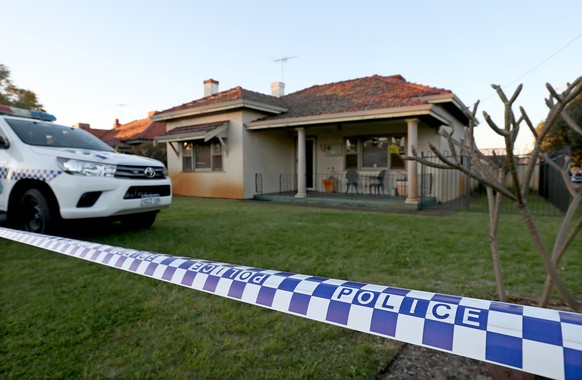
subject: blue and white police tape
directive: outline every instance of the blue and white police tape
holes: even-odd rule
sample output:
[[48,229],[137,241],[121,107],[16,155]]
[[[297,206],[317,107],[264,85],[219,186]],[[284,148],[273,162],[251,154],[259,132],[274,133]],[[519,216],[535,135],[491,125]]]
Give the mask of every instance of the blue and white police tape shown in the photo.
[[0,237],[179,285],[278,311],[355,330],[443,351],[556,379],[582,379],[582,314],[400,288],[325,278],[189,258],[17,231],[0,227]]

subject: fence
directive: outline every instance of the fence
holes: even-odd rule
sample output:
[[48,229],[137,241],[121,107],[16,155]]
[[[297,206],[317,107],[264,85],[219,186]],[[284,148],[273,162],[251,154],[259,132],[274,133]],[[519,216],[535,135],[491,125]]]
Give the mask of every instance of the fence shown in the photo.
[[[564,213],[567,211],[571,198],[564,183],[560,172],[546,162],[542,162],[540,165],[540,181],[539,194],[557,207],[560,211]],[[562,153],[559,153],[551,158],[560,168],[564,167],[566,160],[566,155]]]
[[[462,211],[488,212],[488,206],[485,186],[458,170],[433,168],[427,165],[420,165],[421,179],[419,209],[440,209]],[[529,185],[528,204],[532,213],[538,215],[561,216],[566,210],[570,201],[570,196],[563,182],[562,177],[558,170],[544,162],[537,162]],[[524,182],[527,169],[527,156],[516,156],[518,178],[520,183]],[[504,199],[501,204],[501,213],[519,213],[516,205],[508,199]],[[460,163],[469,170],[473,165],[469,156],[461,156]],[[421,184],[428,178],[436,185],[429,191]],[[512,179],[508,172],[505,178],[505,184],[509,189],[513,187]],[[438,163],[441,161],[435,156],[424,156],[423,158],[432,162]],[[564,158],[562,155],[554,159],[562,168]]]

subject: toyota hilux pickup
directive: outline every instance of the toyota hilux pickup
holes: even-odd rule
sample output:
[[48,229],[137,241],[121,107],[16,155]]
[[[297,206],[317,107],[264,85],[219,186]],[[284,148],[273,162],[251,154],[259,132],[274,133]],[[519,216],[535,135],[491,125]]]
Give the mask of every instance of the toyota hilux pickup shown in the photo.
[[83,129],[55,124],[56,118],[51,114],[0,105],[0,221],[14,228],[34,232],[48,234],[58,231],[63,221],[82,219],[102,219],[118,220],[131,227],[146,228],[153,224],[159,211],[172,203],[172,185],[165,166],[162,162],[150,158],[118,153],[98,138]]

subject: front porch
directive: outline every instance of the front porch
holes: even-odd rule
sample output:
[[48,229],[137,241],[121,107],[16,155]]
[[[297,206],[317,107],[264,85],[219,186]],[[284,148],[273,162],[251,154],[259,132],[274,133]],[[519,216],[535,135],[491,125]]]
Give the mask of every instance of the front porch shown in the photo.
[[397,196],[366,194],[344,193],[329,193],[317,191],[307,191],[307,196],[303,198],[296,198],[296,192],[287,192],[267,194],[256,194],[253,199],[260,201],[272,201],[282,203],[323,207],[328,207],[342,209],[355,209],[385,211],[398,212],[412,212],[418,210],[418,206],[406,204],[404,196]]
[[[389,122],[364,122],[348,125],[340,125],[331,130],[329,125],[310,129],[308,138],[305,126],[296,128],[296,172],[306,174],[295,177],[292,183],[297,188],[290,188],[285,184],[279,183],[279,191],[296,190],[298,198],[306,197],[308,191],[342,192],[369,193],[367,194],[386,192],[391,196],[406,196],[405,203],[415,205],[419,203],[418,192],[418,166],[415,162],[405,163],[402,158],[407,152],[411,152],[418,144],[420,118],[415,118],[393,120]],[[333,185],[325,182],[326,178],[319,178],[325,167],[334,181]],[[355,184],[350,176],[351,172],[356,177]],[[341,168],[341,173],[336,173],[336,168]],[[402,184],[396,184],[396,181],[406,181]],[[319,188],[322,182],[325,190]]]
[[[408,181],[400,174],[390,173],[371,175],[358,175],[356,183],[351,183],[345,173],[331,177],[327,174],[315,174],[307,177],[305,181],[307,188],[305,196],[298,196],[297,185],[297,174],[283,173],[278,176],[279,186],[279,192],[263,193],[262,188],[263,175],[257,173],[255,177],[256,192],[253,199],[263,201],[272,201],[284,203],[339,208],[378,210],[397,212],[409,212],[421,209],[420,204],[412,204],[406,203],[408,188]],[[428,195],[426,191],[420,191],[421,201],[428,201]],[[425,181],[419,180],[422,189]]]

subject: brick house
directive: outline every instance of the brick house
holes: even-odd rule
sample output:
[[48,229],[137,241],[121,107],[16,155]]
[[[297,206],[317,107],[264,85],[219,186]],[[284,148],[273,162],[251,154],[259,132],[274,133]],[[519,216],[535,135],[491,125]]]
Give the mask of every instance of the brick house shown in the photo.
[[[296,198],[307,197],[310,191],[324,191],[321,184],[324,179],[332,177],[337,181],[334,191],[343,192],[348,186],[348,172],[356,175],[358,182],[352,190],[363,192],[372,190],[372,181],[382,181],[374,185],[388,196],[401,196],[404,202],[414,204],[418,202],[418,164],[401,159],[414,145],[419,152],[428,150],[429,143],[448,151],[447,143],[437,132],[441,126],[455,132],[454,136],[463,136],[463,128],[468,122],[467,108],[452,91],[409,82],[399,75],[387,76],[373,76],[314,86],[285,95],[283,82],[272,83],[270,96],[238,87],[219,92],[219,82],[211,79],[204,82],[204,97],[151,115],[153,122],[165,123],[167,132],[155,138],[155,142],[168,144],[168,169],[173,181],[174,194],[188,196],[245,199],[253,198],[257,193],[274,193],[282,191],[282,183],[291,181]],[[394,194],[398,180],[407,182],[405,194]]]

